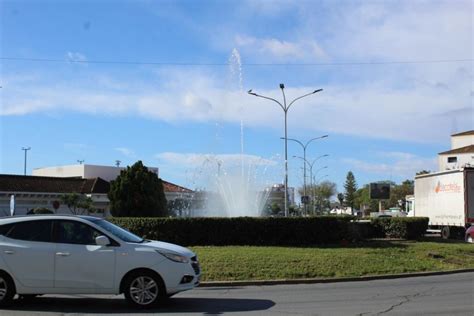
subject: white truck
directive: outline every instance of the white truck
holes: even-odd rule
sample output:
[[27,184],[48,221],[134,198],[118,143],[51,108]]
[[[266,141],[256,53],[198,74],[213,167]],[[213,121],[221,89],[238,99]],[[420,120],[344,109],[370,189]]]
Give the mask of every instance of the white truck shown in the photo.
[[409,216],[428,217],[430,230],[439,230],[443,238],[447,239],[451,237],[464,236],[465,229],[471,225],[474,225],[474,168],[470,167],[421,175],[415,176],[414,205],[412,212],[409,212]]

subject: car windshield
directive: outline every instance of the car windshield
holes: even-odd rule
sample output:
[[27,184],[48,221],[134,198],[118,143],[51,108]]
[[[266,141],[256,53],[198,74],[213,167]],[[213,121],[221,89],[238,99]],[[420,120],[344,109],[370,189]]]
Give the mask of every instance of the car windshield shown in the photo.
[[128,231],[120,227],[105,220],[101,219],[96,219],[98,220],[91,220],[93,223],[97,225],[106,230],[115,236],[123,241],[133,243],[141,243],[145,241],[144,239],[139,237]]

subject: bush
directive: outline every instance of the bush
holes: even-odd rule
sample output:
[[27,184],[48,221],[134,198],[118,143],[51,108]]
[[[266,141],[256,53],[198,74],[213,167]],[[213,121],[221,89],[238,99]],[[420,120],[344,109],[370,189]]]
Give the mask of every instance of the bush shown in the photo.
[[372,225],[374,230],[373,231],[374,237],[387,237],[409,239],[417,239],[423,236],[428,228],[429,219],[425,217],[393,217],[389,218],[375,218],[371,220]]
[[110,221],[127,229],[138,235],[148,239],[158,240],[185,245],[262,245],[269,246],[281,245],[290,246],[302,246],[319,244],[338,243],[347,236],[349,223],[352,217],[320,216],[322,217],[296,218],[274,218],[270,217],[264,218],[243,217],[231,218],[111,218]]
[[31,215],[48,214],[54,214],[54,212],[47,208],[41,207],[42,208],[37,208],[30,210],[27,214],[27,215]]

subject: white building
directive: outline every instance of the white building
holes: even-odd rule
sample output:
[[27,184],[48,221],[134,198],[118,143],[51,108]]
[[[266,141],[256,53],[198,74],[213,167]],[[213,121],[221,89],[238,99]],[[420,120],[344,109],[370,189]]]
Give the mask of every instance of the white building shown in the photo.
[[[110,182],[110,181],[115,180],[122,170],[126,169],[126,167],[105,166],[84,164],[77,164],[75,165],[57,166],[33,169],[32,175],[35,176],[58,177],[67,178],[73,177],[77,177],[85,179],[92,178],[98,178],[98,177]],[[159,177],[159,169],[152,167],[147,167],[149,171],[156,173]]]
[[101,216],[109,216],[109,201],[107,196],[110,186],[108,182],[100,178],[91,178],[87,179],[77,178],[42,177],[38,176],[8,175],[0,174],[0,216],[8,216],[10,213],[10,199],[13,194],[15,201],[15,215],[25,215],[30,211],[37,208],[46,208],[58,214],[68,214],[71,212],[67,206],[62,203],[61,199],[64,194],[75,193],[83,195],[92,199],[92,206],[95,210],[94,215]]
[[438,156],[438,161],[439,171],[449,170],[462,168],[468,166],[474,166],[474,130],[468,131],[451,135],[451,150],[439,153]]

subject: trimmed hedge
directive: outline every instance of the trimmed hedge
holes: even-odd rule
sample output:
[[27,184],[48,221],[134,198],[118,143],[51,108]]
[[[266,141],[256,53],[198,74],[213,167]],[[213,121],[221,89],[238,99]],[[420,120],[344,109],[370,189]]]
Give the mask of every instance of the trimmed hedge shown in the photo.
[[193,245],[260,245],[273,246],[277,245],[294,246],[335,243],[339,242],[347,236],[348,223],[353,217],[321,216],[323,217],[297,218],[261,218],[247,217],[225,218],[111,218],[110,221],[127,229],[136,234],[145,238],[164,241],[188,246]]
[[428,218],[404,218],[398,217],[374,219],[370,222],[351,222],[354,218],[350,216],[320,216],[304,218],[298,217],[293,218],[269,217],[260,218],[250,217],[220,218],[109,218],[110,221],[129,230],[139,236],[149,239],[169,242],[187,246],[208,245],[245,245],[268,246],[307,246],[321,244],[335,244],[345,240],[358,240],[376,237],[391,237],[409,239],[417,239],[425,233],[428,223]]
[[416,239],[420,238],[425,234],[428,227],[429,218],[423,217],[394,217],[390,218],[375,218],[371,220],[372,225],[374,229],[375,237],[387,237],[409,239]]

